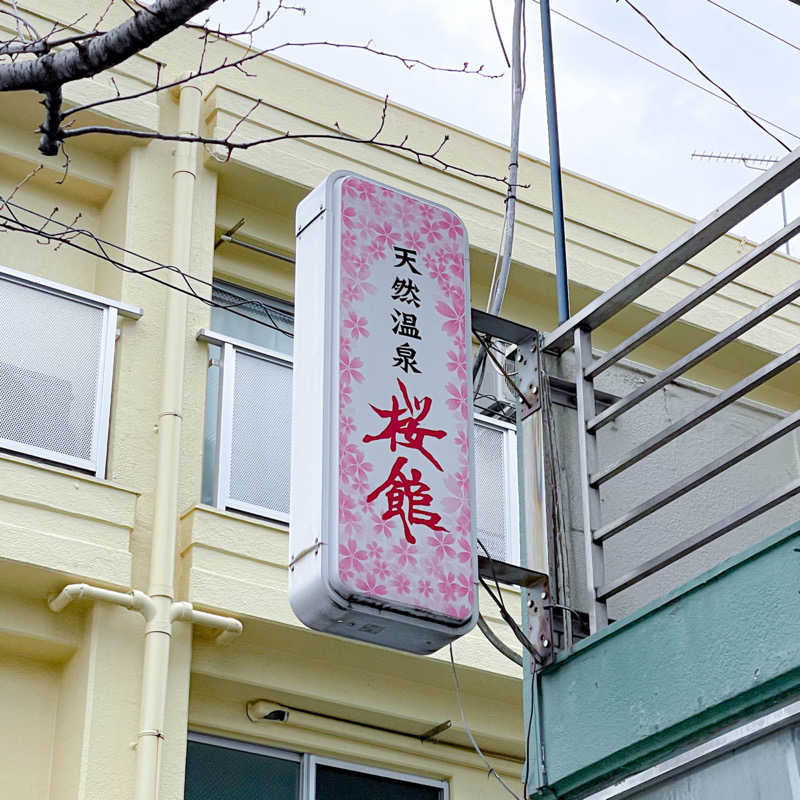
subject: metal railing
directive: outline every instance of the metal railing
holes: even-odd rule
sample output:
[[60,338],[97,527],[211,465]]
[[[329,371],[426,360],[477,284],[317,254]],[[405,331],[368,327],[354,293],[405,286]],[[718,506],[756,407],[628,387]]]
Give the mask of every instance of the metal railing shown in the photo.
[[800,177],[800,148],[789,155],[614,286],[579,311],[544,339],[543,349],[559,355],[574,345],[578,420],[579,473],[590,623],[592,633],[608,623],[607,600],[800,492],[800,478],[753,501],[608,582],[605,575],[604,542],[691,491],[800,426],[800,410],[790,414],[769,429],[736,446],[610,521],[601,520],[600,485],[628,470],[648,456],[727,407],[800,360],[800,342],[654,434],[610,463],[601,463],[596,432],[738,338],[800,297],[800,280],[787,287],[598,413],[595,406],[595,378],[768,256],[800,231],[800,216],[596,360],[592,355],[592,332],[708,246]]

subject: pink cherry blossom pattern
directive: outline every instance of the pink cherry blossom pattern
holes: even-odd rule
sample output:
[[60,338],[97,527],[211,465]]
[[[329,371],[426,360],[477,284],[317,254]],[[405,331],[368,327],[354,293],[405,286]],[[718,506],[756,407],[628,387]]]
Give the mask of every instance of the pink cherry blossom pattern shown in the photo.
[[372,540],[367,543],[366,547],[368,554],[371,559],[378,559],[382,558],[383,554],[383,548],[379,545],[377,541]]
[[340,356],[340,377],[343,382],[348,382],[352,379],[361,384],[365,379],[363,374],[359,370],[365,365],[360,357],[351,357],[345,353]]
[[417,563],[416,554],[416,545],[411,544],[407,540],[403,539],[397,544],[393,545],[392,549],[396,559],[396,563],[401,567],[408,565],[415,566]]
[[439,227],[445,231],[450,239],[460,239],[464,234],[464,230],[460,220],[454,215],[444,212],[443,211],[441,220],[438,224]]
[[459,379],[463,381],[466,379],[466,362],[463,350],[458,352],[451,350],[447,352],[447,359],[446,366],[449,372],[454,372]]
[[426,239],[428,243],[435,243],[442,239],[442,234],[439,229],[439,226],[434,222],[430,220],[425,220],[420,227],[420,235]]
[[457,554],[453,546],[456,537],[446,531],[436,531],[432,536],[428,537],[427,542],[432,548],[438,559],[442,561],[452,558]]
[[341,570],[360,572],[364,569],[364,563],[368,558],[368,554],[366,550],[359,549],[358,545],[355,539],[351,538],[345,543],[339,545],[339,565]]
[[465,420],[467,417],[467,407],[466,384],[462,382],[458,385],[451,383],[446,384],[445,388],[450,396],[446,401],[447,407],[453,411],[458,412]]
[[435,305],[437,312],[446,319],[442,326],[443,331],[454,338],[459,332],[464,330],[465,316],[465,310],[462,304],[440,301]]
[[469,439],[466,430],[460,429],[454,437],[454,442],[461,452],[462,456],[467,456],[469,449]]
[[350,312],[350,313],[343,323],[344,327],[350,332],[352,339],[356,340],[362,337],[368,337],[369,333],[367,329],[367,317],[360,317],[356,312]]
[[372,229],[374,236],[374,242],[377,247],[391,249],[401,238],[401,234],[394,230],[392,224],[387,222],[382,224],[373,224]]
[[373,574],[368,574],[364,577],[356,581],[356,587],[366,593],[372,595],[387,595],[387,590],[385,584],[380,584],[378,578]]
[[404,595],[409,593],[411,586],[409,579],[405,574],[399,573],[392,578],[391,583],[398,595]]
[[385,561],[381,560],[376,560],[373,568],[376,576],[382,580],[388,578],[391,572],[388,565]]
[[394,528],[392,519],[388,519],[384,520],[380,514],[373,514],[372,519],[373,523],[372,528],[376,535],[384,535],[387,539],[391,539],[394,535]]
[[373,469],[373,465],[367,461],[363,452],[356,444],[350,443],[343,448],[343,452],[340,456],[340,470],[342,477],[351,480],[355,483],[361,483],[366,484],[369,478],[369,474]]
[[457,587],[456,579],[454,573],[449,572],[440,579],[437,583],[437,587],[444,600],[453,602],[456,599]]
[[340,430],[344,432],[346,436],[348,436],[355,431],[355,424],[352,416],[342,416],[340,423]]
[[421,235],[416,231],[407,231],[403,238],[403,246],[406,248],[416,250],[420,252],[424,251],[426,244]]
[[463,563],[471,561],[473,556],[472,546],[466,536],[461,536],[458,541],[459,550],[458,555],[458,560]]
[[346,228],[351,229],[355,227],[357,213],[354,207],[344,207],[342,210],[342,217],[343,223]]
[[474,595],[474,583],[471,576],[465,573],[461,573],[457,575],[455,594],[462,598],[466,597],[471,605]]

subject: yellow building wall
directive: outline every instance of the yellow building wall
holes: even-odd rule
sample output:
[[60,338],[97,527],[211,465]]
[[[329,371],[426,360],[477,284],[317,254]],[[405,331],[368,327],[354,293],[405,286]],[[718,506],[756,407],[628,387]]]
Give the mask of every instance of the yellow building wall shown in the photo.
[[[107,475],[102,479],[6,453],[0,459],[0,697],[0,771],[3,797],[47,800],[133,798],[144,623],[134,612],[82,601],[55,616],[46,599],[70,582],[83,581],[123,591],[147,588],[152,530],[167,288],[71,249],[47,247],[19,233],[0,233],[1,264],[143,308],[141,320],[119,319]],[[217,646],[208,633],[178,622],[173,634],[162,772],[162,798],[181,799],[187,728],[448,780],[455,800],[484,800],[505,795],[472,750],[460,718],[447,651],[423,659],[308,631],[294,618],[287,597],[288,532],[287,527],[203,506],[200,501],[207,350],[194,336],[209,323],[209,307],[193,299],[188,306],[178,505],[177,598],[244,621],[244,635],[226,648]],[[172,218],[174,144],[94,136],[70,145],[70,170],[64,183],[61,159],[52,159],[18,190],[15,200],[46,215],[57,205],[59,219],[73,220],[110,241],[166,264],[175,226],[191,226],[191,273],[208,282],[215,276],[291,301],[294,288],[291,265],[225,244],[214,250],[217,236],[244,217],[241,239],[291,256],[295,204],[333,169],[348,168],[450,206],[465,220],[471,241],[473,305],[483,308],[502,221],[503,185],[426,167],[393,152],[328,140],[293,141],[235,152],[225,161],[201,150],[193,207]],[[371,132],[383,101],[278,59],[264,58],[250,66],[257,77],[222,71],[205,82],[201,123],[209,135],[224,136],[259,96],[267,99],[236,132],[241,138],[266,137],[287,129],[330,133],[335,120],[346,130]],[[572,303],[576,309],[613,284],[687,227],[689,219],[568,172],[564,177]],[[475,631],[454,644],[467,720],[498,772],[519,792],[524,757],[521,670],[504,659]],[[520,178],[532,187],[521,191],[512,275],[504,315],[545,331],[555,327],[554,266],[546,163],[523,156]],[[775,254],[635,356],[655,367],[670,362],[765,299],[796,276],[797,261]],[[597,333],[596,346],[607,348],[753,245],[726,236]],[[792,305],[690,375],[701,382],[723,387],[799,339],[800,309]],[[406,109],[390,107],[386,138],[408,134],[420,149],[435,146],[446,131],[448,160],[501,176],[508,156],[502,147]],[[0,95],[0,194],[7,196],[41,160],[32,130],[41,119],[37,96]],[[185,29],[112,71],[123,92],[145,87],[159,59],[171,77],[196,64],[197,38]],[[144,130],[174,130],[177,98],[166,93],[106,107],[96,120]],[[791,370],[762,389],[757,398],[784,409],[796,407],[798,372]],[[252,723],[245,716],[245,702],[262,697],[293,708],[286,724]],[[64,88],[68,105],[112,95],[109,75]],[[74,18],[74,2],[33,0],[20,6],[39,15],[40,21]],[[488,621],[512,647],[516,644],[485,595],[480,604]],[[414,738],[447,719],[454,724],[433,742]],[[239,44],[219,44],[215,56],[242,54]],[[106,3],[91,0],[89,18],[99,15]],[[506,603],[517,609],[518,593],[506,590]]]

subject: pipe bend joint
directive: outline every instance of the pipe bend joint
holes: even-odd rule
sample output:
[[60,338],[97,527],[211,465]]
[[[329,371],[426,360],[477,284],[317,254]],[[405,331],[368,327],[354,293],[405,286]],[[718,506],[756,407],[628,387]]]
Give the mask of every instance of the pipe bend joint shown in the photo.
[[49,598],[48,603],[51,610],[56,613],[60,612],[74,600],[79,599],[85,595],[90,588],[87,584],[82,583],[78,584],[70,584],[66,586],[57,594]]
[[156,613],[155,605],[149,595],[139,590],[132,590],[130,594],[132,599],[131,609],[140,612],[148,623],[153,619]]
[[170,621],[190,621],[193,613],[193,606],[191,602],[185,601],[175,601],[170,608]]

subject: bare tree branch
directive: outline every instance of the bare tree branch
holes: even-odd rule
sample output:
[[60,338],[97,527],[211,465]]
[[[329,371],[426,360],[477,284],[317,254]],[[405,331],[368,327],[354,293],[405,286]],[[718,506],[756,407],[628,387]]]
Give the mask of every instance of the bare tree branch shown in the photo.
[[34,41],[11,41],[0,44],[0,56],[25,53],[41,55],[45,54],[58,47],[70,44],[75,44],[102,34],[100,31],[92,31],[54,40],[49,40],[45,37]]
[[[235,131],[262,102],[258,100],[244,117],[239,120],[229,134],[225,138],[163,133],[96,125],[70,128],[61,132],[63,139],[92,134],[103,134],[115,136],[126,136],[141,139],[196,143],[223,148],[227,153],[227,160],[234,150],[244,150],[281,141],[298,140],[334,140],[357,144],[366,144],[412,156],[421,165],[433,165],[441,169],[480,179],[484,179],[510,186],[508,178],[471,170],[447,161],[440,155],[450,138],[446,133],[435,148],[429,151],[419,149],[409,145],[407,134],[399,141],[387,141],[380,138],[385,126],[388,109],[388,95],[383,102],[380,122],[376,131],[368,137],[361,137],[345,132],[334,122],[336,133],[295,133],[287,132],[257,139],[235,142],[230,138]],[[528,188],[528,184],[516,184],[512,187]]]
[[66,50],[52,51],[39,58],[19,61],[0,65],[0,91],[36,90],[40,91],[46,87],[55,86],[83,78],[88,78],[118,64],[149,46],[212,5],[215,0],[156,0],[147,11],[137,11],[133,16],[116,27],[85,42],[75,42],[75,46]]
[[[299,47],[328,47],[366,51],[375,55],[400,62],[410,70],[417,65],[433,71],[452,73],[477,75],[489,79],[501,78],[503,74],[491,74],[484,72],[484,64],[474,69],[467,61],[461,67],[449,67],[434,65],[420,59],[412,58],[385,51],[377,50],[368,43],[364,45],[323,41],[315,42],[286,42],[273,46],[252,51],[238,59],[230,60],[225,59],[217,65],[210,67],[201,67],[185,77],[130,94],[102,99],[68,109],[63,114],[64,118],[83,111],[115,102],[138,99],[158,91],[162,91],[177,87],[187,81],[209,76],[224,70],[241,69],[251,61],[286,48]],[[206,33],[217,35],[211,30]]]

